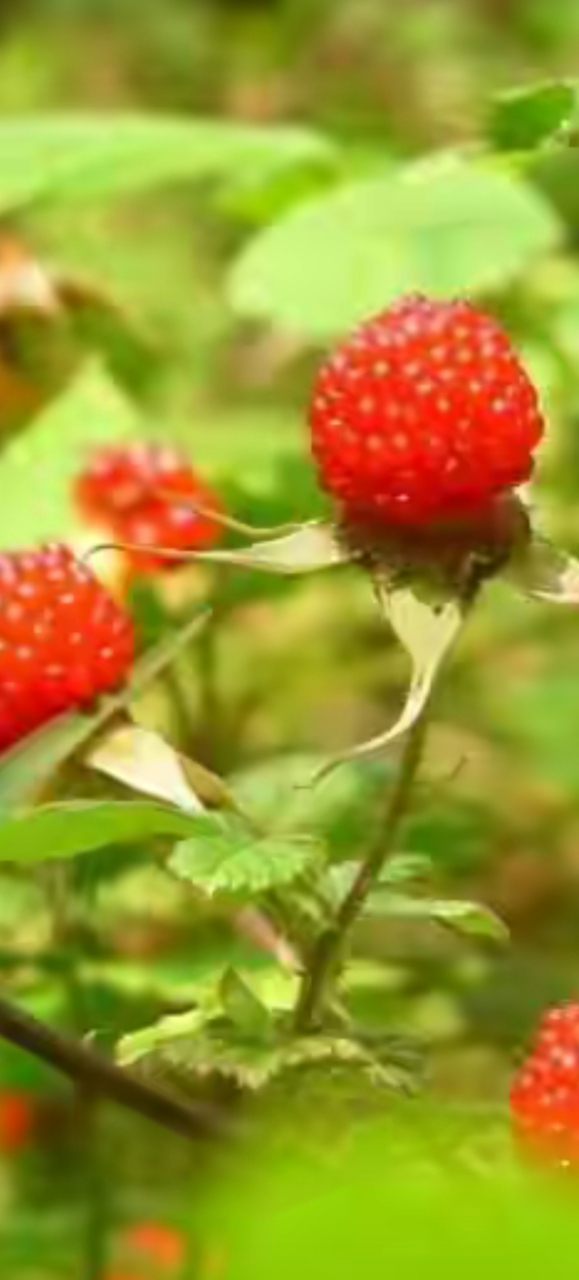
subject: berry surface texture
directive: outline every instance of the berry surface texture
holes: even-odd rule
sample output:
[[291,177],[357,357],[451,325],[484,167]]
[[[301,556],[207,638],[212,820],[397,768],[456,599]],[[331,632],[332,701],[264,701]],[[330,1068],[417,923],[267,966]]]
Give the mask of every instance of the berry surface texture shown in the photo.
[[545,1158],[556,1166],[579,1168],[579,1003],[574,1002],[552,1008],[543,1018],[531,1053],[514,1079],[510,1096],[511,1116],[515,1137],[527,1150]]
[[219,525],[204,511],[220,509],[218,499],[193,471],[188,461],[172,448],[144,442],[104,448],[96,452],[78,479],[76,490],[77,503],[84,516],[109,528],[119,542],[144,549],[133,554],[134,567],[146,573],[166,567],[171,563],[170,555],[156,556],[152,548],[159,547],[176,552],[202,548],[216,542],[220,532]]
[[51,544],[38,550],[5,553],[0,556],[0,749],[5,749],[60,713],[75,707],[89,705],[100,695],[120,685],[130,669],[134,652],[133,622],[116,603],[85,564],[78,561],[65,545]]
[[310,417],[312,448],[322,486],[336,502],[344,518],[364,523],[416,527],[478,515],[499,495],[529,479],[533,466],[532,454],[545,427],[536,391],[504,331],[494,319],[465,301],[442,302],[409,296],[365,323],[324,361],[315,380]]

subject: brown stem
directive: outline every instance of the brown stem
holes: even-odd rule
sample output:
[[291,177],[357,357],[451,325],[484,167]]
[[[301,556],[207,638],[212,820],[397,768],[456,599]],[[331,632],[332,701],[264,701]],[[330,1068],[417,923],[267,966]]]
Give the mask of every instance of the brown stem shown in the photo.
[[220,1113],[208,1104],[198,1102],[185,1104],[169,1093],[136,1077],[84,1042],[79,1042],[66,1036],[43,1023],[0,996],[0,1037],[42,1060],[64,1074],[72,1081],[96,1095],[105,1097],[184,1137],[197,1141],[202,1138],[226,1136],[229,1129]]
[[377,838],[359,867],[356,877],[340,905],[333,923],[321,934],[313,951],[311,961],[304,975],[294,1017],[295,1032],[302,1033],[310,1031],[318,1020],[327,985],[338,962],[347,935],[379,877],[385,862],[392,852],[400,821],[404,815],[422,755],[427,726],[427,716],[423,713],[411,729],[406,740],[397,777],[392,790],[389,794],[384,820]]

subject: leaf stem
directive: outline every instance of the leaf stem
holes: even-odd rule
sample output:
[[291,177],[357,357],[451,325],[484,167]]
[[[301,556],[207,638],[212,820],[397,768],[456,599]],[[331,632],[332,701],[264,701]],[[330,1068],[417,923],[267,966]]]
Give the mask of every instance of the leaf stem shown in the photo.
[[407,809],[412,789],[422,757],[428,722],[427,714],[423,712],[411,729],[406,739],[397,776],[388,798],[383,822],[379,833],[359,867],[356,877],[341,903],[332,924],[321,933],[314,947],[310,963],[304,974],[294,1016],[294,1030],[300,1034],[312,1031],[318,1023],[328,984],[339,962],[346,937],[380,876],[383,866],[392,852],[400,823]]

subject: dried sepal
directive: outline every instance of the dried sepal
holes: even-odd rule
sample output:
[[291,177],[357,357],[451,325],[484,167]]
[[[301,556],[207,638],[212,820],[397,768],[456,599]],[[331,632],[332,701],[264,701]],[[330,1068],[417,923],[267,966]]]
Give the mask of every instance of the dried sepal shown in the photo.
[[483,510],[460,520],[441,521],[411,528],[383,522],[378,525],[359,519],[348,518],[340,521],[340,537],[351,558],[368,571],[376,582],[391,590],[401,587],[415,587],[440,603],[454,596],[469,603],[485,582],[501,574],[513,559],[523,555],[531,537],[531,529],[527,510],[517,495],[511,493],[501,496]]
[[93,548],[89,555],[94,555],[114,547],[126,551],[145,551],[160,558],[165,557],[173,563],[188,563],[197,562],[250,569],[288,576],[305,574],[350,561],[351,556],[330,524],[315,521],[293,527],[292,531],[275,538],[265,539],[242,548],[195,551],[179,551],[157,546],[137,546],[133,544],[107,543]]
[[86,766],[104,774],[134,791],[172,804],[186,812],[203,812],[203,805],[190,783],[178,753],[156,732],[140,726],[127,719],[107,729],[84,755],[83,762]]
[[385,617],[409,655],[412,665],[412,673],[402,711],[396,721],[383,732],[330,760],[317,776],[318,781],[340,764],[354,760],[367,759],[382,754],[385,748],[410,730],[425,710],[437,675],[443,661],[459,633],[464,621],[466,610],[456,599],[450,599],[442,605],[434,605],[421,600],[408,587],[391,591],[381,588],[377,592],[380,605]]
[[579,560],[554,546],[539,536],[535,536],[528,543],[523,552],[510,563],[507,572],[508,579],[521,591],[530,598],[561,605],[579,605]]

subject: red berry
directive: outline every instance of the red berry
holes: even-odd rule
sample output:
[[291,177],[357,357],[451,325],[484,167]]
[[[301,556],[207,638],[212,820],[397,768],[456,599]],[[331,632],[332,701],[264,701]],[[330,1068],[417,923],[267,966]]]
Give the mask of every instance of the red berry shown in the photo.
[[134,566],[144,572],[167,567],[171,560],[147,552],[145,548],[155,546],[177,551],[202,548],[215,542],[219,534],[219,527],[215,520],[201,512],[196,506],[218,511],[220,504],[216,497],[196,476],[186,460],[172,449],[154,444],[139,443],[118,447],[100,449],[77,481],[76,496],[83,514],[90,519],[107,525],[120,542],[141,546],[145,549],[132,557]]
[[31,1139],[34,1120],[34,1112],[29,1098],[25,1093],[3,1089],[0,1093],[0,1150],[12,1154],[28,1145]]
[[464,301],[442,302],[409,296],[364,324],[323,363],[316,380],[311,411],[312,446],[322,486],[340,503],[344,517],[372,524],[400,524],[417,527],[432,522],[466,518],[486,507],[496,495],[528,479],[533,467],[532,451],[541,437],[544,425],[536,392],[498,322]]
[[185,1241],[182,1233],[171,1226],[158,1221],[143,1221],[132,1226],[126,1233],[126,1241],[129,1246],[140,1255],[156,1265],[162,1272],[173,1272],[183,1265],[185,1254]]
[[552,1008],[546,1015],[540,1025],[532,1053],[516,1075],[511,1089],[510,1100],[512,1124],[516,1136],[527,1148],[545,1157],[553,1163],[568,1166],[579,1166],[579,1002]]
[[52,544],[38,550],[0,554],[0,748],[5,749],[58,714],[74,707],[91,703],[96,697],[120,684],[130,668],[134,651],[133,624],[87,567],[76,560],[68,547]]

